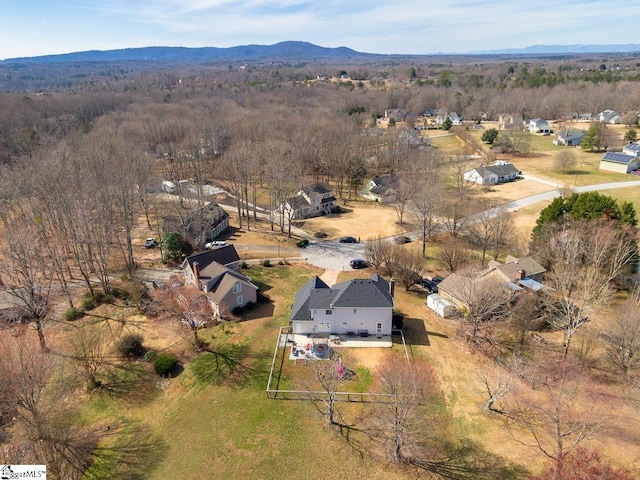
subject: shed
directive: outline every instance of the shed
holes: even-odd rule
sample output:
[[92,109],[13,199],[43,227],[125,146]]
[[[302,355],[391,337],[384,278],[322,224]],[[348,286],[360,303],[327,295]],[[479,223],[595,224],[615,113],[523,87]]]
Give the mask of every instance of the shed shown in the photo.
[[444,318],[453,318],[457,317],[459,312],[457,307],[451,302],[443,298],[435,293],[428,296],[426,301],[426,305],[438,315]]

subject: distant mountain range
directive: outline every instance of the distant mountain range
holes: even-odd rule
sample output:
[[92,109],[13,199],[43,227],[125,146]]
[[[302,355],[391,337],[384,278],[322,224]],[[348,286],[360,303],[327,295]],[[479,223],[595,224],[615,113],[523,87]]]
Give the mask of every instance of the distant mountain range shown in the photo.
[[184,47],[161,47],[161,46],[100,51],[96,50],[64,54],[6,59],[2,63],[49,63],[72,62],[102,62],[125,61],[180,61],[191,62],[218,61],[299,60],[322,59],[348,59],[369,57],[375,55],[363,53],[344,47],[332,48],[326,48],[306,42],[287,41],[268,46],[260,45],[237,46],[225,48],[209,47],[190,48]]
[[601,53],[625,53],[640,52],[640,44],[588,45],[536,45],[518,49],[507,49],[457,53],[436,53],[420,55],[401,54],[388,55],[359,52],[346,47],[330,48],[318,46],[307,42],[288,41],[270,45],[249,45],[224,48],[210,47],[191,48],[183,47],[147,47],[100,51],[96,50],[63,54],[5,59],[0,63],[41,63],[86,62],[149,61],[215,62],[226,61],[288,61],[323,60],[357,60],[388,57],[415,57],[441,55],[453,56],[458,55],[548,55]]
[[508,49],[494,50],[479,52],[474,52],[480,54],[559,54],[576,53],[580,54],[597,53],[625,53],[640,52],[640,44],[632,44],[586,45],[577,44],[575,45],[535,45],[518,49]]

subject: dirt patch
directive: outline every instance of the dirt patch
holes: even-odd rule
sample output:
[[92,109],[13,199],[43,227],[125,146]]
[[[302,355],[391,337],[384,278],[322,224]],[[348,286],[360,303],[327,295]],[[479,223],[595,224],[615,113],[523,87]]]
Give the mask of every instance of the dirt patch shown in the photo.
[[[397,215],[393,206],[366,200],[348,200],[345,205],[340,206],[346,210],[346,213],[328,215],[305,220],[302,229],[312,235],[318,232],[325,232],[330,239],[336,239],[342,236],[353,236],[363,241],[381,236],[387,237],[413,230],[410,224],[399,225]],[[409,221],[409,214],[405,211],[404,221]]]

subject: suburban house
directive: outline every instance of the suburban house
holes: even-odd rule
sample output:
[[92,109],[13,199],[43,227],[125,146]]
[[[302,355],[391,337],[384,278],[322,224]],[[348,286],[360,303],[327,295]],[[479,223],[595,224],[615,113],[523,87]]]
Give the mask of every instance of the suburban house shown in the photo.
[[469,307],[465,301],[473,287],[473,283],[479,280],[455,273],[451,273],[438,284],[438,294],[441,298],[454,305],[459,309],[463,309]]
[[640,142],[630,142],[622,148],[622,153],[633,156],[640,157]]
[[549,125],[547,121],[541,118],[535,118],[528,121],[527,128],[531,133],[551,134],[551,130]]
[[612,110],[607,109],[601,112],[595,116],[595,121],[604,123],[609,124],[616,124],[620,123],[621,116],[619,112]]
[[393,119],[396,121],[401,122],[405,120],[407,116],[407,112],[405,110],[399,109],[386,109],[384,113],[384,117],[388,119]]
[[497,161],[493,166],[481,166],[464,173],[464,179],[467,181],[476,183],[482,185],[496,184],[503,183],[515,180],[521,173],[513,164],[502,161]]
[[599,167],[599,170],[621,173],[628,173],[639,168],[640,168],[640,160],[637,156],[616,152],[606,152],[601,159]]
[[571,146],[576,146],[580,145],[586,134],[585,132],[579,131],[563,130],[557,134],[557,138],[552,142],[556,145]]
[[455,112],[448,112],[450,113],[442,114],[438,114],[436,117],[436,123],[439,125],[443,125],[446,120],[447,119],[451,120],[452,125],[462,125],[462,120],[460,116]]
[[523,118],[519,116],[515,116],[510,114],[501,114],[499,117],[499,128],[503,129],[522,128],[523,124]]
[[592,121],[593,117],[591,112],[581,112],[579,113],[578,114],[578,120],[583,121]]
[[395,174],[389,174],[391,175],[377,176],[370,179],[363,185],[361,196],[381,203],[391,203],[396,201],[396,189],[398,182],[398,176]]
[[239,257],[233,245],[227,245],[222,247],[187,257],[182,265],[185,278],[185,284],[192,284],[199,290],[204,292],[211,306],[216,317],[222,316],[231,312],[236,308],[245,306],[250,303],[256,303],[258,287],[247,277],[239,272]]
[[194,237],[199,244],[204,244],[214,239],[229,227],[229,216],[227,212],[215,202],[211,202],[206,205],[192,210],[187,214],[184,226],[186,230]]
[[462,125],[462,120],[460,116],[455,112],[451,112],[446,116],[451,120],[452,124],[453,125]]
[[[467,308],[469,299],[473,299],[479,292],[490,291],[501,286],[513,295],[526,289],[537,292],[545,287],[542,283],[544,273],[547,270],[531,257],[527,257],[520,259],[508,255],[504,263],[493,261],[489,262],[488,268],[473,277],[452,273],[443,279],[438,285],[438,293],[440,297],[436,300],[443,299],[453,304],[459,309]],[[446,302],[442,308],[449,308]]]
[[329,185],[322,183],[315,183],[298,191],[293,197],[285,201],[283,208],[288,217],[294,219],[301,219],[323,215],[331,213],[337,207],[337,202],[333,191]]
[[332,334],[352,336],[365,336],[374,335],[379,337],[392,335],[392,317],[394,305],[393,291],[394,287],[393,279],[389,282],[375,273],[370,279],[355,279],[343,282],[330,287],[315,275],[295,294],[290,321],[293,333],[304,335],[327,335]]
[[506,283],[510,290],[517,291],[527,288],[532,290],[537,291],[543,288],[542,280],[546,269],[530,256],[521,259],[508,255],[503,263],[493,260],[489,262],[488,269],[481,273],[480,276],[488,278],[494,276],[501,281]]
[[217,263],[227,268],[238,271],[240,270],[240,258],[234,246],[230,244],[212,249],[202,253],[192,255],[186,258],[181,265],[185,278],[185,283],[191,283],[195,284],[195,279],[194,264],[197,264],[201,277],[203,274],[203,270],[212,263]]

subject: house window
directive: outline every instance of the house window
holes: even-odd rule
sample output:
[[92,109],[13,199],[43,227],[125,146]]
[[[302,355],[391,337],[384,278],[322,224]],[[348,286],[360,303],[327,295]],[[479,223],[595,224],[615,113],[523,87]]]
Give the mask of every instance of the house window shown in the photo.
[[328,309],[326,311],[325,309],[325,314],[328,315],[332,315],[332,310]]
[[353,314],[357,314],[357,308],[354,308],[353,310]]
[[234,284],[233,289],[233,293],[236,294],[242,291],[242,287],[241,283],[238,282]]
[[243,304],[243,299],[242,295],[239,295],[237,298],[237,305],[239,305],[239,306]]
[[342,325],[345,329],[347,326],[347,322],[343,322]]
[[376,324],[376,332],[378,333],[382,333],[382,324],[383,323],[379,322],[377,323]]

